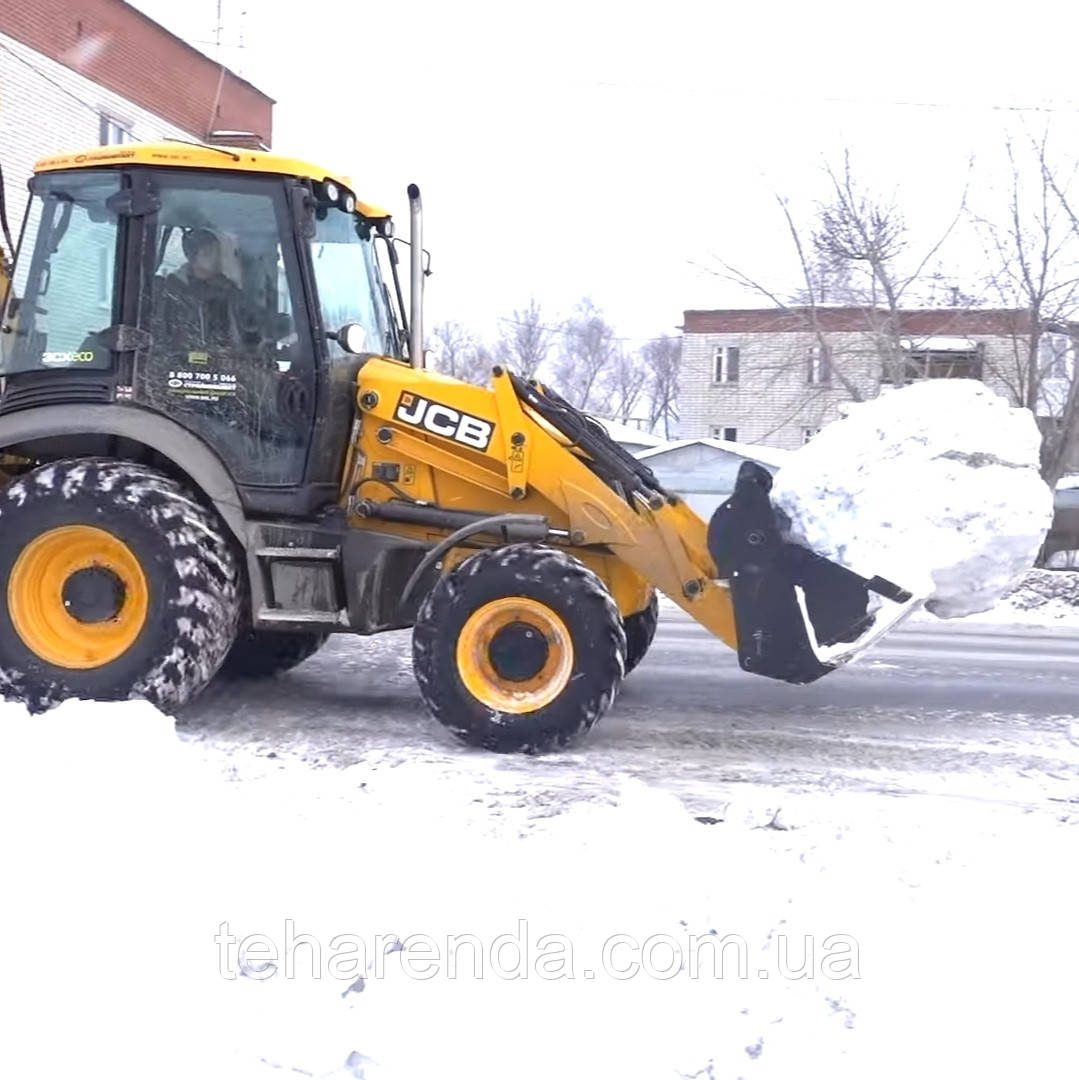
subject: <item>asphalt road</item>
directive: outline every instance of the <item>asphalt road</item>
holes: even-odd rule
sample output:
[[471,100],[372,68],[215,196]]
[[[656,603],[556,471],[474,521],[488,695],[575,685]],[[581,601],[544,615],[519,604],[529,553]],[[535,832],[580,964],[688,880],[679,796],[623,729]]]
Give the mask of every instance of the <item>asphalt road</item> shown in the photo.
[[372,638],[337,637],[300,668],[274,680],[213,686],[180,718],[184,737],[241,758],[299,759],[313,766],[345,766],[371,761],[437,761],[449,768],[492,770],[504,791],[522,790],[524,799],[557,802],[606,792],[619,774],[635,776],[675,792],[697,813],[720,813],[723,803],[738,786],[805,793],[928,794],[1043,809],[1079,811],[1079,631],[929,623],[907,624],[850,666],[810,686],[790,686],[740,672],[734,654],[678,610],[664,610],[654,646],[626,683],[613,710],[573,749],[538,759],[485,754],[462,747],[424,714],[411,674],[408,633],[391,633]]

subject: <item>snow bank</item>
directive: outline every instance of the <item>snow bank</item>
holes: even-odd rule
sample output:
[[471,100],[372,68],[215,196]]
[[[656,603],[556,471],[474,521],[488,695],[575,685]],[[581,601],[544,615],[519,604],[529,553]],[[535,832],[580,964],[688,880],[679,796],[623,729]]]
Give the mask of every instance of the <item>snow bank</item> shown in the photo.
[[[991,610],[964,617],[959,621],[966,623],[1007,626],[1018,626],[1079,629],[1079,571],[1031,569]],[[936,622],[935,617],[918,612],[914,617],[915,621]]]
[[[0,863],[3,867],[0,1075],[29,1080],[79,1075],[125,1080],[243,1080],[297,1075],[356,1080],[529,1080],[786,1079],[806,1072],[833,1077],[1048,1075],[1070,1031],[1070,995],[1040,991],[1048,964],[1072,970],[1070,862],[1051,855],[1046,825],[1005,809],[1011,837],[976,829],[932,817],[905,839],[880,833],[866,805],[847,812],[851,825],[816,827],[789,812],[703,824],[672,797],[627,780],[618,796],[529,823],[489,796],[496,759],[465,754],[465,767],[372,761],[343,771],[286,769],[234,784],[175,737],[170,721],[142,703],[103,705],[69,702],[42,718],[0,706]],[[350,943],[367,950],[359,969],[349,970]],[[540,968],[540,956],[562,958],[562,967]]]
[[[780,979],[777,929],[802,927],[778,881],[790,871],[780,832],[716,832],[695,821],[676,799],[629,781],[616,805],[587,805],[544,823],[527,838],[439,765],[279,775],[231,785],[175,737],[171,722],[144,703],[106,705],[70,701],[41,718],[12,705],[0,707],[0,856],[5,871],[0,913],[11,934],[0,971],[1,1075],[26,1079],[74,1074],[145,1080],[293,1075],[391,1080],[458,1076],[470,1078],[622,1077],[630,1080],[696,1074],[722,1055],[732,1065],[710,1075],[786,1076],[796,1072],[807,1048],[838,1060],[850,1031],[842,983],[807,977]],[[731,930],[740,935],[724,961],[737,971],[740,949],[752,962],[753,978],[688,980],[673,953],[698,935],[701,971],[714,959],[714,940]],[[549,974],[537,967],[553,934],[570,950]],[[262,935],[278,952],[270,973],[250,947],[250,935]],[[416,940],[439,954],[434,978],[417,971]],[[349,943],[365,951],[358,971],[335,965]],[[643,963],[660,973],[623,978],[621,973]],[[615,933],[620,939],[606,967],[603,948]],[[740,895],[731,880],[754,883]],[[767,966],[775,983],[755,978]],[[640,949],[659,934],[653,954]]]
[[1028,572],[1014,589],[1007,593],[999,605],[991,614],[997,620],[1031,625],[1079,627],[1079,572],[1064,570],[1047,570],[1035,569]]
[[777,476],[772,499],[791,519],[794,539],[867,577],[878,574],[928,598],[926,608],[943,619],[990,609],[1032,565],[1052,519],[1052,494],[1038,474],[1039,434],[1031,412],[1015,408],[975,380],[935,380],[888,392],[876,399],[851,406],[847,416],[830,425],[791,458]]

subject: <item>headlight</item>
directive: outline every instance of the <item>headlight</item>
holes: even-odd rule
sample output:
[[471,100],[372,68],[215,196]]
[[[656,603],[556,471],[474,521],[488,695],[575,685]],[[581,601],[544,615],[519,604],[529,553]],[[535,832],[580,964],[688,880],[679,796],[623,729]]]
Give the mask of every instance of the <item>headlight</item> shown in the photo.
[[338,202],[340,195],[339,189],[335,183],[328,181],[323,185],[323,193],[326,201],[333,203]]

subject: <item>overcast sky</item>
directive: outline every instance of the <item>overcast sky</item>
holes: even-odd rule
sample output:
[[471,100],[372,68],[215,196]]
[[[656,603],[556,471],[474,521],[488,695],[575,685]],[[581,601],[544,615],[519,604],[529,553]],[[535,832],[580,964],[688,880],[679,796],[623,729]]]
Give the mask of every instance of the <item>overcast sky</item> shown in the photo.
[[[1050,118],[1059,143],[1079,147],[1079,98],[1072,54],[1079,17],[1071,5],[1036,2],[997,11],[987,4],[911,3],[724,4],[669,0],[659,5],[556,0],[535,3],[429,0],[374,6],[343,0],[278,5],[259,0],[223,0],[223,60],[276,98],[274,148],[351,174],[360,196],[407,219],[404,187],[413,179],[422,187],[435,272],[428,284],[429,319],[455,318],[491,333],[500,316],[536,297],[554,318],[588,292],[628,338],[643,338],[674,330],[684,309],[754,303],[700,267],[714,252],[770,281],[792,275],[789,245],[773,196],[779,190],[807,211],[822,191],[821,162],[850,145],[859,172],[884,191],[895,191],[912,226],[928,241],[952,215],[973,153],[975,199],[988,204],[1001,174],[1000,149],[1004,127],[1039,129]],[[135,0],[136,5],[213,56],[217,0]]]

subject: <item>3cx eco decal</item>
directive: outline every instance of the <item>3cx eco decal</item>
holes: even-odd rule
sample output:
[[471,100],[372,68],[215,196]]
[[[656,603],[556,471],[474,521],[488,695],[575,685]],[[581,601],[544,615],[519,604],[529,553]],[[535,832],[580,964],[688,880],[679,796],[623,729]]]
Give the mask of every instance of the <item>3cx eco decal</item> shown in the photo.
[[494,425],[487,421],[416,394],[406,391],[401,394],[395,413],[395,418],[410,425],[422,428],[434,434],[454,440],[464,445],[480,450],[486,450],[493,434]]
[[96,354],[92,351],[80,351],[78,352],[43,352],[41,363],[45,366],[66,366],[93,363]]

